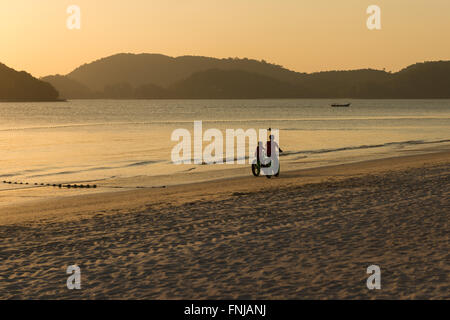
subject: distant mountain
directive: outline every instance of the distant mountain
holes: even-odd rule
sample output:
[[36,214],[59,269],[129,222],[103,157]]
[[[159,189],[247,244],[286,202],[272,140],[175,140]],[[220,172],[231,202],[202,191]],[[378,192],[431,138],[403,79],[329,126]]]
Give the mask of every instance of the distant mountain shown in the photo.
[[41,80],[50,83],[53,87],[57,88],[61,98],[68,99],[82,99],[99,97],[99,94],[95,94],[86,86],[68,77],[60,75],[53,75],[51,76],[47,76],[40,79]]
[[68,77],[86,85],[93,90],[101,91],[108,85],[119,83],[129,83],[131,86],[136,87],[150,83],[162,87],[166,87],[186,78],[195,73],[205,71],[212,69],[233,70],[239,70],[259,73],[286,82],[295,82],[301,74],[293,71],[288,70],[280,66],[256,60],[231,58],[225,59],[220,59],[207,57],[191,56],[184,56],[175,58],[158,54],[118,54],[95,61],[89,64],[82,65],[67,75]]
[[341,71],[332,71],[312,73],[307,75],[300,80],[300,84],[305,88],[305,95],[312,98],[369,98],[375,86],[386,83],[390,78],[392,74],[383,71],[368,69],[363,70]]
[[19,72],[0,63],[0,101],[54,101],[58,99],[58,93],[53,86],[46,82],[36,79],[29,74],[23,71]]
[[385,86],[393,89],[392,96],[398,98],[450,98],[450,61],[439,61],[433,62],[418,63],[410,66],[393,75],[392,80]]
[[178,82],[168,88],[169,96],[177,98],[206,98],[211,99],[215,98],[219,99],[236,98],[289,98],[300,97],[302,90],[291,83],[281,81],[265,75],[239,70],[225,70],[214,69],[196,73],[183,80]]
[[308,74],[291,71],[278,65],[256,60],[231,58],[219,59],[206,57],[184,56],[175,58],[157,54],[117,54],[79,67],[64,77],[52,78],[45,78],[68,98],[83,98],[87,97],[121,99],[145,98],[149,99],[168,98],[252,98],[260,97],[273,98],[442,98],[450,98],[450,61],[430,62],[416,64],[394,73],[371,69],[321,72]]

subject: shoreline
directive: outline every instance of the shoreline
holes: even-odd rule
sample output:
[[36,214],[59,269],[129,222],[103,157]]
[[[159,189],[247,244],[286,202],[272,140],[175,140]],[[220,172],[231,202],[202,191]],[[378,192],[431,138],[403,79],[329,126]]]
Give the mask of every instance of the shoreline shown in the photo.
[[[374,174],[397,169],[404,169],[406,164],[416,167],[428,162],[445,161],[450,158],[450,150],[438,151],[422,150],[422,154],[398,156],[323,166],[282,172],[279,178],[268,179],[263,176],[256,178],[252,176],[242,176],[219,178],[208,181],[190,182],[172,185],[167,185],[137,188],[126,188],[109,191],[116,188],[110,187],[107,192],[101,188],[82,191],[85,194],[68,195],[55,198],[37,200],[16,204],[0,206],[0,225],[16,223],[25,220],[39,218],[40,215],[54,218],[66,211],[74,213],[81,212],[86,213],[92,211],[92,214],[102,209],[111,210],[115,205],[119,209],[133,209],[137,210],[146,204],[161,204],[167,200],[167,205],[174,204],[178,205],[189,201],[189,197],[196,198],[196,197],[220,199],[234,193],[256,193],[272,188],[288,188],[294,186],[299,186],[309,183],[318,183],[328,180],[338,180],[348,178],[360,174]],[[153,200],[156,196],[160,200]],[[41,188],[53,188],[44,186]]]
[[36,100],[30,99],[32,100],[24,99],[0,99],[0,103],[39,103],[44,102],[48,103],[53,102],[67,102],[70,100],[66,99],[46,100]]
[[[132,175],[101,178],[85,177],[84,179],[60,180],[53,181],[49,180],[8,179],[7,177],[0,181],[0,215],[3,208],[9,208],[22,207],[26,204],[37,204],[54,201],[61,201],[66,198],[71,198],[86,195],[94,195],[112,192],[146,190],[162,188],[172,188],[179,185],[187,186],[197,183],[220,181],[226,181],[232,178],[251,178],[246,183],[252,183],[259,180],[252,177],[249,165],[243,165],[227,166],[226,164],[209,166],[197,165],[188,165],[176,166],[172,165],[160,166],[161,171],[156,175],[148,175],[144,172],[136,172]],[[291,172],[301,171],[355,163],[386,158],[400,157],[406,155],[417,155],[450,150],[449,139],[432,142],[416,144],[394,149],[385,145],[374,148],[367,148],[366,153],[360,153],[358,148],[346,148],[328,153],[327,152],[305,156],[300,159],[290,159],[290,153],[286,152],[287,157],[282,156],[282,177],[286,177]],[[78,185],[76,188],[57,188],[61,185]],[[77,188],[82,186],[96,185],[97,188]],[[175,172],[167,173],[175,168]]]

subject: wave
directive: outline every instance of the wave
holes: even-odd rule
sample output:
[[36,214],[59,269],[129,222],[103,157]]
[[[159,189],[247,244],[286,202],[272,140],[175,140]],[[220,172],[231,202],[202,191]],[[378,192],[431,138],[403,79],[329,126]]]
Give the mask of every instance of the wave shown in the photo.
[[[107,166],[95,167],[86,169],[74,170],[68,170],[56,172],[52,172],[33,175],[26,177],[29,178],[38,178],[54,176],[63,175],[73,174],[77,174],[85,172],[100,171],[104,170],[121,169],[131,167],[142,166],[164,162],[162,161],[158,161],[154,160],[156,161],[141,161],[129,164],[117,166]],[[4,175],[7,176],[14,176],[19,174],[7,174],[9,175]],[[36,171],[38,170],[33,170]]]
[[[381,144],[350,146],[338,148],[319,149],[309,150],[285,151],[279,155],[281,157],[285,157],[293,155],[305,155],[300,158],[306,158],[306,155],[323,154],[327,153],[345,151],[358,150],[378,148],[392,146],[412,145],[431,144],[443,143],[450,142],[450,139],[444,139],[442,140],[430,141],[416,140],[412,140],[396,142],[390,142]],[[223,157],[222,163],[242,161],[246,161],[253,157],[249,157],[247,154],[243,157],[237,157],[235,154],[234,158],[229,158]],[[192,157],[190,162],[194,163],[197,162],[205,165],[206,163],[196,158]],[[247,149],[245,149],[244,153],[247,153]]]
[[[203,124],[214,123],[256,123],[279,122],[306,122],[351,121],[369,121],[392,120],[449,120],[450,117],[442,116],[400,116],[388,117],[378,116],[371,117],[363,116],[357,117],[322,117],[300,118],[279,118],[275,119],[273,118],[263,119],[259,118],[239,119],[235,120],[229,119],[211,119],[201,120]],[[31,130],[54,129],[71,128],[88,127],[111,126],[142,125],[179,125],[191,123],[192,125],[197,119],[193,119],[191,120],[172,120],[133,122],[116,122],[84,123],[76,123],[53,125],[32,126],[28,127],[6,128],[0,129],[0,131],[14,131]],[[283,130],[301,130],[301,128],[290,128],[288,129],[280,129]]]
[[140,161],[142,162],[138,162],[130,164],[120,167],[117,168],[132,167],[143,166],[151,164],[160,163],[163,161]]
[[450,142],[450,139],[445,139],[441,140],[431,141],[415,140],[396,142],[390,142],[381,144],[367,145],[352,146],[337,148],[321,149],[313,150],[289,151],[283,152],[280,156],[298,155],[305,154],[321,154],[333,152],[345,151],[367,149],[378,148],[392,146],[412,145],[431,144],[443,143]]

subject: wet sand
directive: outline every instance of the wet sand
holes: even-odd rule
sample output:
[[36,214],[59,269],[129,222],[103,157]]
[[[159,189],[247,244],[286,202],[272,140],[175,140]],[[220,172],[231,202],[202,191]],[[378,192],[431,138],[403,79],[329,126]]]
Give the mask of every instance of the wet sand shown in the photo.
[[[224,299],[352,299],[356,298],[369,299],[450,299],[449,265],[450,151],[377,160],[283,173],[276,179],[245,177],[160,188],[82,195],[0,208],[0,299],[71,299],[75,298],[90,299]],[[82,289],[70,291],[66,286],[66,267],[74,264],[81,266]],[[366,286],[366,268],[373,263],[381,267],[381,290],[368,290]]]

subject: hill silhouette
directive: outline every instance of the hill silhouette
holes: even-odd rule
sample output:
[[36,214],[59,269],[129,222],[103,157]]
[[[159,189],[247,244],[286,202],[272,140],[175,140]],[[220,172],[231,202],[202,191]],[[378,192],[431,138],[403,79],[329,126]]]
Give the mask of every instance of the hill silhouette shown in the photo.
[[44,78],[69,98],[83,98],[87,97],[121,99],[198,98],[347,98],[450,98],[450,61],[427,62],[415,64],[395,73],[370,69],[339,71],[329,71],[306,74],[292,71],[275,64],[249,59],[239,59],[235,58],[221,59],[205,57],[185,56],[175,58],[157,54],[117,54],[79,67],[64,77],[52,78]]
[[184,79],[195,73],[205,71],[212,69],[231,70],[239,70],[257,73],[272,77],[281,81],[291,82],[295,82],[301,74],[293,71],[288,70],[280,66],[255,60],[231,58],[223,59],[195,56],[184,56],[175,58],[158,54],[116,54],[79,67],[67,75],[69,78],[73,79],[95,91],[103,91],[106,86],[119,83],[129,83],[132,87],[136,87],[150,83],[162,87],[166,87]]
[[410,66],[393,75],[388,86],[393,89],[392,96],[399,98],[450,98],[450,61],[439,61],[435,62],[418,63]]
[[23,71],[19,72],[0,63],[0,101],[56,101],[58,98],[58,93],[52,85],[46,82],[36,79],[29,74]]
[[100,97],[100,95],[93,92],[86,86],[80,83],[75,80],[65,76],[59,75],[53,75],[51,76],[47,76],[40,79],[41,80],[50,83],[53,87],[57,88],[59,93],[60,97],[67,99],[83,99]]
[[239,70],[226,70],[212,69],[202,72],[195,73],[184,80],[178,82],[168,88],[168,94],[175,98],[205,98],[209,99],[250,98],[290,98],[297,97],[302,91],[294,85],[276,79],[271,77],[255,73]]
[[368,69],[363,70],[341,71],[333,71],[321,72],[309,74],[299,81],[305,89],[304,95],[313,98],[373,98],[371,96],[372,92],[376,86],[386,84],[392,75],[384,71]]

